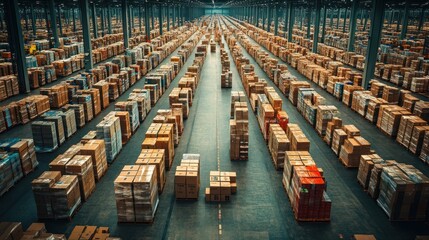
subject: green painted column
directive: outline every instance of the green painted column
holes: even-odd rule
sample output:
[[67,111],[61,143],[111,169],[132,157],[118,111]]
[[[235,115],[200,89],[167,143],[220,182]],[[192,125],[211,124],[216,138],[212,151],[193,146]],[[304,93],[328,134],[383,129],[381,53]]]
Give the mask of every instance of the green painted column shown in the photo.
[[374,75],[375,67],[377,59],[378,50],[380,43],[381,35],[383,24],[384,16],[385,0],[372,0],[371,19],[371,25],[369,33],[369,39],[365,61],[365,66],[363,74],[363,82],[362,82],[364,89],[368,89],[369,81],[373,79]]
[[112,6],[108,5],[107,10],[107,14],[108,22],[107,20],[108,32],[110,34],[112,34],[111,14],[111,7]]
[[97,16],[95,3],[92,3],[92,16],[93,30],[94,38],[98,38],[98,29]]
[[323,9],[323,15],[322,22],[323,20],[322,26],[322,30],[321,43],[324,43],[325,38],[326,28],[327,12],[327,6],[325,5]]
[[333,26],[333,16],[334,14],[332,9],[331,8],[329,12],[330,14],[330,27],[332,30]]
[[421,32],[424,22],[425,18],[425,10],[427,10],[423,7],[422,7],[420,15],[419,23],[418,27],[418,31]]
[[290,4],[291,3],[287,2],[286,7],[284,11],[285,12],[284,19],[284,35],[283,37],[287,38],[288,25],[288,21],[290,12]]
[[128,17],[128,1],[126,0],[122,0],[122,5],[121,3],[122,11],[122,28],[123,32],[124,44],[125,49],[128,49],[129,47],[129,42]]
[[145,29],[146,39],[149,43],[150,39],[150,32],[149,15],[149,9],[148,4],[143,5],[145,6],[145,12],[144,10],[145,18]]
[[408,27],[409,15],[410,1],[406,1],[405,5],[404,14],[402,20],[402,25],[400,37],[401,40],[405,39],[406,37]]
[[355,0],[352,2],[352,6],[350,18],[350,24],[348,44],[347,51],[352,52],[354,51],[355,38],[356,26],[357,17],[356,16],[359,6],[359,0]]
[[278,30],[279,20],[278,20],[280,13],[280,7],[277,5],[276,4],[274,11],[275,14],[274,19],[274,35],[277,36],[278,34]]
[[[262,14],[261,12],[262,16],[261,15],[262,19],[262,29],[265,30],[266,30],[265,25],[266,19],[264,11],[264,9],[262,9]],[[268,10],[268,7],[267,8]]]
[[304,20],[303,14],[304,16],[303,11],[303,10],[302,6],[299,13],[300,17],[300,30],[302,30],[303,26],[303,18]]
[[32,22],[32,31],[34,36],[36,36],[37,29],[36,26],[36,16],[34,8],[34,4],[32,2],[30,5],[30,10]]
[[101,7],[101,26],[102,36],[105,36],[105,12],[103,7]]
[[295,19],[295,10],[292,2],[290,2],[289,11],[288,18],[289,16],[288,24],[289,22],[288,31],[288,42],[292,42],[292,36],[293,30]]
[[170,31],[170,8],[168,4],[166,7],[166,12],[167,26],[167,31]]
[[397,18],[397,26],[396,31],[399,32],[401,24],[401,16],[400,11],[398,11]]
[[366,31],[368,18],[368,14],[365,14],[365,19],[364,24],[363,31]]
[[54,0],[49,0],[49,9],[50,13],[51,29],[53,34],[54,40],[54,47],[57,48],[60,46],[59,37],[57,26],[55,10],[55,5]]
[[27,10],[25,7],[23,10],[24,19],[25,23],[26,31],[29,31],[29,25],[28,21],[29,23],[28,19]]
[[337,16],[336,29],[339,29],[339,23],[341,14],[341,10],[340,7],[337,11]]
[[[27,69],[26,62],[26,58],[24,44],[24,39],[22,34],[21,21],[21,17],[19,11],[18,1],[14,0],[5,0],[3,5],[4,11],[4,16],[6,21],[6,25],[8,34],[8,40],[10,49],[14,54],[14,63],[16,64],[17,70],[18,75],[17,75],[19,86],[20,93],[30,93],[30,86]],[[0,20],[3,21],[3,16]]]
[[127,12],[128,10],[128,19],[127,17],[128,23],[128,28],[127,28],[129,32],[129,37],[133,37],[134,23],[133,25],[134,19],[133,9],[132,5],[128,5]]
[[58,20],[59,32],[60,36],[64,35],[63,34],[62,21],[62,10],[60,6],[61,5],[57,5]]
[[343,28],[343,33],[345,33],[347,19],[348,11],[348,9],[346,8],[344,13]]
[[159,22],[159,24],[160,35],[163,35],[163,21],[162,6],[160,5],[158,5]]
[[271,25],[272,19],[272,7],[267,7],[267,32],[270,32]]
[[90,72],[93,67],[92,50],[90,32],[89,15],[90,9],[89,5],[88,0],[79,0],[79,6],[81,14],[81,21],[83,33],[84,53],[84,60],[85,70],[86,72]]
[[257,7],[255,7],[256,16],[255,23],[256,27],[259,27],[259,15],[260,9]]
[[320,20],[321,4],[321,0],[316,0],[315,11],[314,31],[313,42],[312,53],[317,53],[318,44],[319,38]]
[[152,5],[150,10],[151,12],[151,26],[152,28],[150,29],[155,29],[155,5]]
[[306,38],[309,39],[310,39],[310,35],[311,35],[310,31],[311,27],[311,13],[312,11],[309,6],[307,9],[307,29]]

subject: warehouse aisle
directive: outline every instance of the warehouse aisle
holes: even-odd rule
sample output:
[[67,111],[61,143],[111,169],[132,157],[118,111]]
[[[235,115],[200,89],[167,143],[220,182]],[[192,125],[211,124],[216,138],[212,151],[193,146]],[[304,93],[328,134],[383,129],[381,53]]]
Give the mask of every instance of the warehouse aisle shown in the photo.
[[429,168],[415,155],[411,153],[392,138],[385,135],[373,124],[347,106],[316,84],[308,79],[303,75],[286,63],[284,62],[255,41],[249,37],[247,38],[254,44],[258,45],[268,53],[270,57],[275,58],[279,63],[287,65],[289,72],[301,81],[306,81],[310,83],[312,88],[325,98],[328,104],[336,106],[340,112],[340,115],[344,124],[353,124],[359,128],[363,137],[369,141],[372,145],[371,147],[384,159],[391,159],[413,165],[426,175],[429,175]]
[[[116,208],[113,189],[113,182],[125,164],[133,164],[140,152],[142,140],[158,109],[164,109],[169,108],[168,96],[174,86],[178,86],[178,80],[186,71],[187,67],[191,65],[193,61],[193,54],[188,60],[168,89],[153,108],[130,141],[124,147],[113,164],[109,168],[106,174],[96,186],[96,191],[77,213],[72,222],[48,222],[48,227],[52,226],[59,231],[71,231],[73,226],[79,224],[89,224],[108,225],[113,228],[116,227]],[[58,155],[62,153],[72,145],[78,143],[83,136],[89,131],[96,129],[96,125],[110,112],[114,110],[114,103],[112,103],[96,117],[92,121],[88,123],[67,141],[55,151],[51,153],[37,154],[39,165],[37,169],[21,180],[7,193],[0,200],[0,216],[6,221],[22,221],[24,226],[37,221],[37,214],[33,194],[31,190],[31,181],[49,168],[48,164]],[[136,88],[143,88],[145,80],[144,77],[118,98],[117,101],[126,101],[130,92]],[[20,127],[19,137],[24,138],[31,138],[31,123]],[[161,63],[156,69],[165,64],[170,62],[170,57],[176,55],[180,47]]]
[[[308,239],[318,235],[320,239],[332,239],[341,238],[342,235],[349,236],[356,233],[370,233],[374,234],[381,239],[406,239],[411,238],[417,234],[427,232],[427,226],[423,223],[411,223],[403,222],[399,224],[389,221],[382,209],[377,205],[376,201],[370,198],[368,194],[363,191],[356,179],[357,171],[345,169],[336,156],[322,139],[318,135],[314,129],[304,118],[290,102],[269,79],[265,73],[248,53],[242,47],[244,55],[255,67],[255,73],[263,79],[267,80],[269,86],[274,87],[282,99],[283,103],[282,108],[288,113],[290,122],[298,124],[301,128],[311,143],[310,152],[318,166],[324,169],[324,173],[327,183],[327,192],[332,200],[331,223],[308,223],[302,222],[298,223],[294,219],[289,200],[284,192],[281,181],[281,172],[276,172],[272,166],[267,170],[273,178],[271,182],[272,186],[277,192],[276,197],[278,203],[278,209],[274,209],[281,217],[274,216],[270,218],[273,224],[281,221],[282,226],[287,229],[281,233],[292,239]],[[363,131],[367,132],[362,134],[366,137],[369,134],[383,136],[379,133],[374,134],[375,130],[371,130],[369,123],[359,125],[360,122],[355,124]],[[378,148],[382,148],[386,145],[386,150],[391,149],[380,139]],[[348,120],[353,118],[353,114],[347,114],[347,123],[353,123]],[[265,161],[271,165],[271,161],[267,152]],[[273,203],[273,198],[268,198],[265,204]],[[345,120],[346,115],[340,107],[341,115]],[[397,147],[393,147],[392,150],[399,151],[404,149]],[[298,76],[298,74],[290,68],[292,74]],[[265,208],[259,210],[256,214],[266,210]],[[397,157],[402,155],[396,155],[395,159],[402,160]],[[357,121],[364,121],[360,117]],[[368,138],[372,143],[376,142]],[[366,126],[364,129],[359,126]],[[329,97],[327,101],[332,101]]]

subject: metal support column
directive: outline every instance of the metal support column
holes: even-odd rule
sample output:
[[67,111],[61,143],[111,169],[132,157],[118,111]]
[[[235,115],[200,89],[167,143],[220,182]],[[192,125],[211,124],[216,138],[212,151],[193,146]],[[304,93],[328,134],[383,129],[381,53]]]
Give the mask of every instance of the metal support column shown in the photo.
[[284,32],[284,36],[282,37],[287,37],[288,26],[289,12],[290,6],[289,2],[287,2],[286,7],[284,11],[285,12],[284,19],[284,26],[283,30]]
[[81,14],[81,21],[83,33],[84,53],[84,60],[85,70],[86,72],[90,72],[93,67],[92,50],[90,33],[89,14],[90,9],[89,5],[88,0],[79,0],[79,6]]
[[25,7],[23,10],[24,19],[25,23],[26,31],[29,31],[29,27],[28,18],[27,10]]
[[127,12],[128,16],[127,21],[128,19],[128,28],[127,28],[129,32],[129,37],[133,37],[133,10],[132,5],[128,5]]
[[75,33],[77,31],[76,18],[75,14],[75,10],[74,8],[72,12],[73,22],[73,32]]
[[128,18],[128,4],[127,0],[122,0],[122,25],[123,31],[124,45],[125,49],[128,49],[129,45],[129,41]]
[[105,12],[103,7],[99,10],[101,10],[101,27],[102,35],[104,38],[105,34]]
[[92,16],[93,30],[94,38],[98,38],[98,29],[97,16],[95,3],[92,3]]
[[256,15],[255,23],[256,27],[259,27],[259,15],[260,9],[257,7],[255,7]]
[[425,18],[425,10],[427,10],[423,7],[422,7],[419,20],[418,31],[421,32],[424,22]]
[[365,17],[363,29],[363,31],[366,31],[368,18],[368,14],[366,12]]
[[147,4],[145,4],[145,12],[144,10],[145,18],[145,29],[146,39],[148,43],[150,40],[150,32],[149,15],[149,8]]
[[316,0],[315,11],[315,19],[314,26],[313,43],[312,52],[317,54],[318,42],[319,37],[320,21],[321,4],[321,0]]
[[339,29],[339,23],[341,14],[341,10],[340,7],[337,11],[337,16],[336,29]]
[[36,26],[36,18],[34,10],[34,5],[35,4],[31,3],[30,8],[31,13],[32,25],[32,31],[34,36],[36,36],[37,29]]
[[150,29],[155,29],[155,5],[152,5],[151,8],[150,13],[151,11],[151,26],[152,28]]
[[162,11],[162,6],[160,5],[158,5],[159,22],[159,24],[160,35],[163,35],[163,19],[161,18],[163,18],[162,14],[163,16]]
[[272,19],[272,9],[269,7],[267,7],[267,32],[270,32],[270,30]]
[[176,24],[175,26],[176,18],[175,20],[176,16],[176,8],[174,5],[172,8],[172,26],[174,30],[175,28]]
[[111,8],[110,4],[107,8],[107,16],[108,22],[107,20],[108,29],[108,33],[111,34],[112,34],[112,26],[111,22],[112,24],[111,17]]
[[166,11],[167,27],[167,31],[170,31],[170,7],[168,4],[166,7]]
[[311,27],[311,15],[312,9],[309,7],[307,7],[307,29],[306,38],[309,39],[310,39],[310,35],[311,35],[310,31]]
[[21,17],[19,11],[18,1],[12,0],[6,0],[3,5],[7,28],[8,34],[8,38],[10,46],[11,51],[14,56],[14,62],[16,63],[17,69],[19,87],[20,93],[26,93],[30,92],[30,86],[29,82],[27,69],[26,64],[26,58],[24,46],[24,43],[21,26]]
[[347,18],[348,10],[346,7],[344,14],[343,28],[342,32],[343,30],[343,33],[345,33]]
[[333,15],[334,15],[333,11],[334,13],[333,9],[331,9],[329,10],[330,16],[330,25],[329,23],[331,30],[333,27]]
[[366,89],[368,88],[369,82],[374,77],[375,65],[376,65],[378,49],[380,42],[384,16],[385,0],[372,0],[371,19],[371,25],[369,35],[369,39],[365,61],[365,66],[363,74],[363,79],[362,86]]
[[289,17],[288,24],[289,22],[288,31],[288,42],[292,42],[292,35],[295,19],[294,17],[295,13],[294,9],[293,4],[291,1],[290,3],[288,17]]
[[274,35],[277,36],[278,34],[278,27],[279,23],[278,18],[280,14],[280,9],[279,5],[276,5],[274,11],[275,14],[274,19]]
[[57,48],[58,48],[60,44],[59,39],[58,31],[57,28],[57,24],[55,15],[55,7],[54,0],[49,0],[49,4],[50,16],[51,26],[54,39],[54,47]]
[[324,43],[326,30],[326,26],[327,12],[327,6],[325,5],[323,9],[324,9],[323,12],[323,16],[322,20],[323,20],[322,26],[322,30],[321,43]]
[[406,37],[408,27],[409,9],[410,1],[406,1],[405,5],[404,14],[402,20],[402,27],[400,37],[401,40],[405,39]]
[[303,23],[303,9],[302,6],[299,13],[300,17],[300,28],[302,31]]
[[58,5],[57,8],[58,15],[59,33],[62,37],[63,34],[62,21],[62,13],[60,5]]
[[[262,16],[261,14],[262,20],[262,29],[265,30],[266,30],[265,26],[266,18],[264,13],[264,9],[262,9],[262,14],[261,12]],[[268,7],[267,8],[268,10]]]
[[396,31],[399,32],[401,24],[401,16],[400,11],[396,12],[398,13],[397,16],[397,26]]
[[356,16],[359,6],[359,0],[353,0],[352,5],[350,19],[349,31],[348,46],[347,51],[352,52],[354,51],[355,36],[356,28],[357,17]]

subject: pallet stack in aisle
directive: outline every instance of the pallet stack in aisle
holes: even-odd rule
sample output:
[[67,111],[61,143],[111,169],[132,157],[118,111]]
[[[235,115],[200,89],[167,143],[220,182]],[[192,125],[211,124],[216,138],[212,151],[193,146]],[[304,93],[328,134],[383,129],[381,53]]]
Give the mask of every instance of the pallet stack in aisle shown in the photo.
[[120,120],[118,117],[110,115],[112,116],[104,118],[96,127],[97,129],[97,139],[102,139],[105,141],[105,145],[107,160],[108,163],[112,163],[117,155],[122,149],[122,136]]
[[236,172],[214,171],[210,171],[210,180],[209,187],[205,188],[205,202],[225,202],[231,200],[231,196],[237,192],[237,176]]
[[139,119],[142,123],[151,109],[151,105],[150,94],[148,90],[144,89],[133,89],[133,92],[129,94],[128,101],[136,101],[137,103],[139,114]]
[[38,216],[39,219],[71,219],[71,218],[81,204],[81,198],[78,177],[74,175],[63,175],[58,171],[46,171],[41,175],[32,181],[32,188],[36,204]]
[[135,165],[154,165],[156,168],[156,173],[158,186],[158,190],[159,194],[161,194],[164,188],[166,182],[165,165],[165,150],[163,149],[142,149],[135,163]]
[[230,160],[248,160],[248,149],[249,139],[248,118],[249,120],[248,112],[247,101],[243,99],[245,93],[241,92],[231,92],[231,113],[233,113],[233,119],[230,120]]
[[139,223],[144,222],[153,222],[156,210],[157,210],[159,200],[158,193],[158,188],[156,166],[152,165],[125,165],[119,176],[115,179],[114,184],[116,204],[117,208],[118,222],[122,223],[125,222],[135,222]]
[[269,128],[268,147],[269,150],[271,154],[272,160],[276,169],[278,170],[283,168],[284,164],[285,155],[285,151],[289,151],[290,149],[290,141],[287,136],[283,128],[278,124],[270,124]]
[[190,199],[197,200],[199,195],[200,183],[200,154],[183,154],[182,159],[180,165],[176,167],[175,177],[174,184],[175,195],[176,199]]
[[165,164],[167,169],[171,169],[173,163],[174,157],[175,152],[174,147],[173,124],[166,124],[152,123],[148,129],[145,136],[146,136],[142,143],[142,149],[165,149],[165,157],[166,161]]
[[230,70],[230,62],[228,54],[223,47],[220,51],[221,55],[221,64],[222,68],[221,81],[221,88],[231,88],[232,86],[232,73]]
[[331,204],[332,203],[326,191],[326,183],[321,169],[317,167],[309,152],[305,151],[286,151],[286,155],[282,181],[286,192],[291,203],[295,218],[298,221],[330,221]]

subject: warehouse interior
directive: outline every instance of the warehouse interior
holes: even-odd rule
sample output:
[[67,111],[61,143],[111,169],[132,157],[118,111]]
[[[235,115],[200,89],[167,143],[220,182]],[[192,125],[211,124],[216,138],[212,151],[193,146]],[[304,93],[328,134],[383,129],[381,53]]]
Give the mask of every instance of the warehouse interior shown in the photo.
[[429,2],[417,0],[311,0],[307,1],[161,0],[72,0],[2,0],[0,13],[0,240],[31,239],[111,239],[352,239],[361,240],[384,239],[429,239]]

